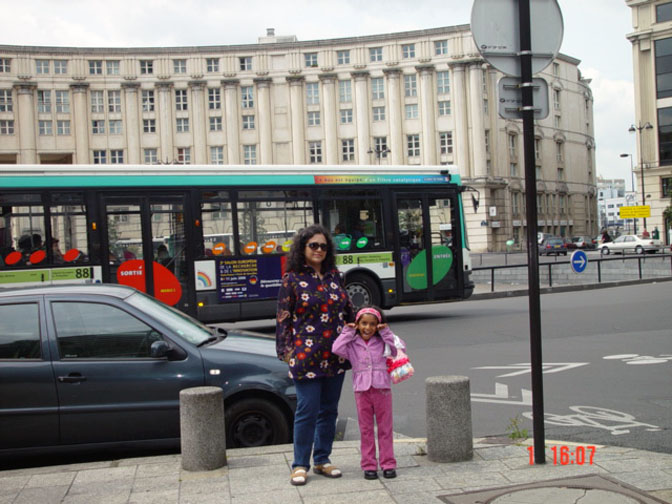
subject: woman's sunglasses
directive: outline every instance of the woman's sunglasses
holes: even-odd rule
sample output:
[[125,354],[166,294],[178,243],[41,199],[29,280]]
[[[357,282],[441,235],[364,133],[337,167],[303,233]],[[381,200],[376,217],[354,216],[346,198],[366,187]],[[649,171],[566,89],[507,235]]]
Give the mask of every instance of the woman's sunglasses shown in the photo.
[[310,249],[315,250],[322,249],[320,250],[325,251],[328,249],[328,245],[326,243],[322,243],[312,242],[307,244],[307,245]]

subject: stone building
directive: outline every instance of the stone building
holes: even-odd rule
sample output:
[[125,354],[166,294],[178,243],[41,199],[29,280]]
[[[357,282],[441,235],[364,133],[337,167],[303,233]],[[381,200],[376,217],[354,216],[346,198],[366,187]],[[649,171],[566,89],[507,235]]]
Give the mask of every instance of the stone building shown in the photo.
[[[0,46],[0,163],[56,163],[315,164],[315,169],[327,164],[456,165],[465,183],[480,191],[480,208],[476,214],[470,204],[465,206],[472,251],[504,250],[507,238],[525,243],[524,159],[521,121],[500,119],[497,104],[497,83],[502,74],[486,64],[475,47],[468,25],[405,32],[307,42],[275,35],[272,29],[254,45],[156,48],[85,48]],[[560,235],[597,233],[592,94],[589,83],[578,70],[579,60],[560,54],[541,75],[549,82],[550,114],[535,126],[535,153],[539,231]]]

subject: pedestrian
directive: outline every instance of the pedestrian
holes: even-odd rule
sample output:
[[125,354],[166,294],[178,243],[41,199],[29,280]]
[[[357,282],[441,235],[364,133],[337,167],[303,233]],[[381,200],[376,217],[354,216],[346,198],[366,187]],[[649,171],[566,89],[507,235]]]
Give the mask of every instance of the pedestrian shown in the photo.
[[660,239],[660,234],[659,230],[656,225],[652,233],[652,238],[657,240]]
[[342,473],[330,460],[338,413],[338,406],[346,369],[351,367],[347,360],[332,353],[332,344],[346,323],[354,319],[352,305],[335,262],[334,247],[329,233],[322,225],[311,225],[295,234],[287,259],[287,272],[283,277],[278,296],[276,327],[276,348],[278,357],[288,363],[290,376],[294,381],[297,397],[297,405],[294,421],[294,456],[290,481],[292,485],[305,485],[310,464],[311,452],[314,465],[313,472],[332,478],[340,477]]
[[378,437],[379,461],[385,478],[396,478],[396,460],[394,454],[391,380],[386,365],[387,355],[396,355],[398,346],[405,350],[405,343],[393,333],[385,322],[382,312],[378,307],[364,307],[357,312],[355,323],[348,323],[335,342],[333,348],[334,353],[348,359],[353,367],[353,383],[360,431],[361,465],[365,479],[378,479],[378,462],[376,458],[376,446],[374,436],[374,423],[377,427]]

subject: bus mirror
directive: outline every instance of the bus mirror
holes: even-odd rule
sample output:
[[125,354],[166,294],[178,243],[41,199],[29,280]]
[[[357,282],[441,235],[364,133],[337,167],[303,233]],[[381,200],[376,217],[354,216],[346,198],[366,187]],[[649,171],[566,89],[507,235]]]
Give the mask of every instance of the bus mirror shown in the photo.
[[471,194],[473,209],[474,207],[474,213],[477,213],[478,211],[479,205],[479,201],[473,193]]

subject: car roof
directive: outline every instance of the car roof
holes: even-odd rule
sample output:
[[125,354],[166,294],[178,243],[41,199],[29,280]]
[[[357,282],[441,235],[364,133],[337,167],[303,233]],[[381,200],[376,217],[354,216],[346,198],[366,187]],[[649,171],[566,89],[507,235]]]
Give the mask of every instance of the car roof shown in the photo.
[[19,296],[42,295],[46,294],[81,295],[88,295],[93,294],[111,296],[123,299],[137,291],[131,287],[115,284],[70,284],[68,285],[42,285],[30,287],[14,287],[0,288],[0,299],[10,297]]

